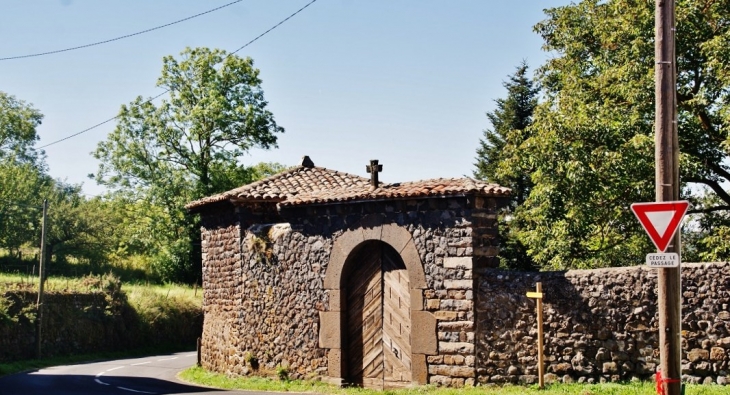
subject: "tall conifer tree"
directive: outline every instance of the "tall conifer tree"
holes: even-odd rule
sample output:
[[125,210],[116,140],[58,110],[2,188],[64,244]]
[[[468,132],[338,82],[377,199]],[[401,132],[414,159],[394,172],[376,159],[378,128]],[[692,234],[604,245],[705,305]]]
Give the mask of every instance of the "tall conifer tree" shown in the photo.
[[524,269],[533,267],[532,261],[527,254],[525,249],[511,233],[509,223],[515,210],[523,203],[529,194],[531,184],[529,171],[520,166],[505,166],[504,161],[515,154],[524,140],[528,137],[528,127],[531,123],[533,112],[537,104],[537,96],[539,91],[528,76],[528,65],[523,61],[504,84],[508,96],[496,100],[496,110],[486,113],[492,129],[485,129],[477,151],[475,167],[473,174],[475,178],[499,184],[512,189],[511,201],[500,219],[501,249],[500,258],[503,266]]

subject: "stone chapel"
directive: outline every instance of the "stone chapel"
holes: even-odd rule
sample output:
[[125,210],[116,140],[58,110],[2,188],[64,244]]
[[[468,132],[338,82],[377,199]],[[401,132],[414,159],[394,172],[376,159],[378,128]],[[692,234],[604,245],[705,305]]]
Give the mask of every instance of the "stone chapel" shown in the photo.
[[306,155],[299,166],[260,181],[187,204],[188,211],[201,214],[204,324],[201,347],[202,366],[225,374],[244,375],[258,365],[264,368],[287,367],[292,378],[321,378],[330,382],[380,388],[432,383],[452,385],[473,384],[476,376],[475,329],[475,270],[497,266],[497,210],[508,201],[509,189],[468,178],[440,179],[386,184],[377,179],[382,167],[375,159],[367,168],[369,178],[318,167]]

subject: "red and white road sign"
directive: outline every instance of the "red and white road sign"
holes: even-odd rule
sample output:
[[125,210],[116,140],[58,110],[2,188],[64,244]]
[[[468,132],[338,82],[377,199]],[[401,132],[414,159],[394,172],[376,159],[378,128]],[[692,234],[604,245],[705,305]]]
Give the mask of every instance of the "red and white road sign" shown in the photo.
[[631,204],[631,209],[657,248],[661,252],[665,252],[671,240],[675,234],[690,204],[686,201],[670,201],[668,202],[657,202],[637,203]]

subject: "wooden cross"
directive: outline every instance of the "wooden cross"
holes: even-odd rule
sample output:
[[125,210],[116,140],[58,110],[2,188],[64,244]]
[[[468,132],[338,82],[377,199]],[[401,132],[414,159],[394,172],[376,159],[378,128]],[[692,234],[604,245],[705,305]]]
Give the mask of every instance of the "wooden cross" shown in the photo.
[[366,165],[366,171],[371,174],[371,184],[373,188],[378,188],[378,173],[383,171],[383,165],[377,163],[380,161],[376,159],[374,160],[370,160],[370,165]]
[[536,282],[536,292],[527,292],[526,297],[536,299],[537,305],[537,315],[538,337],[538,369],[539,387],[544,389],[544,356],[543,352],[544,346],[543,319],[543,310],[542,301],[543,295],[541,282]]

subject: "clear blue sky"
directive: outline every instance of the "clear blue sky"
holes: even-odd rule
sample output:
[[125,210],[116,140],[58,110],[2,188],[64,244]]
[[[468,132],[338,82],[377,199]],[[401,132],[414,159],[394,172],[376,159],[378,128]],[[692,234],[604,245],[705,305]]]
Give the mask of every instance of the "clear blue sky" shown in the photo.
[[[252,151],[240,160],[247,165],[269,160],[295,166],[303,155],[310,155],[316,165],[366,176],[365,166],[370,159],[379,159],[385,167],[380,180],[390,182],[471,175],[477,144],[488,123],[484,112],[494,110],[494,100],[505,96],[503,82],[524,58],[534,70],[548,58],[531,26],[545,18],[542,9],[569,4],[569,0],[319,0],[301,13],[239,53],[253,58],[260,71],[266,98],[277,122],[287,130],[279,139],[279,149]],[[121,105],[140,95],[148,98],[162,92],[155,85],[165,55],[178,54],[186,47],[204,46],[234,51],[310,1],[306,0],[247,0],[218,11],[161,30],[99,46],[53,55],[0,62],[0,90],[32,104],[46,116],[39,130],[41,146],[87,128],[116,115]],[[102,0],[0,0],[0,58],[60,49],[108,39],[161,25],[226,4],[232,0]],[[46,149],[51,176],[82,184],[89,195],[104,192],[87,174],[96,172],[98,163],[90,154],[115,126],[113,122]]]

